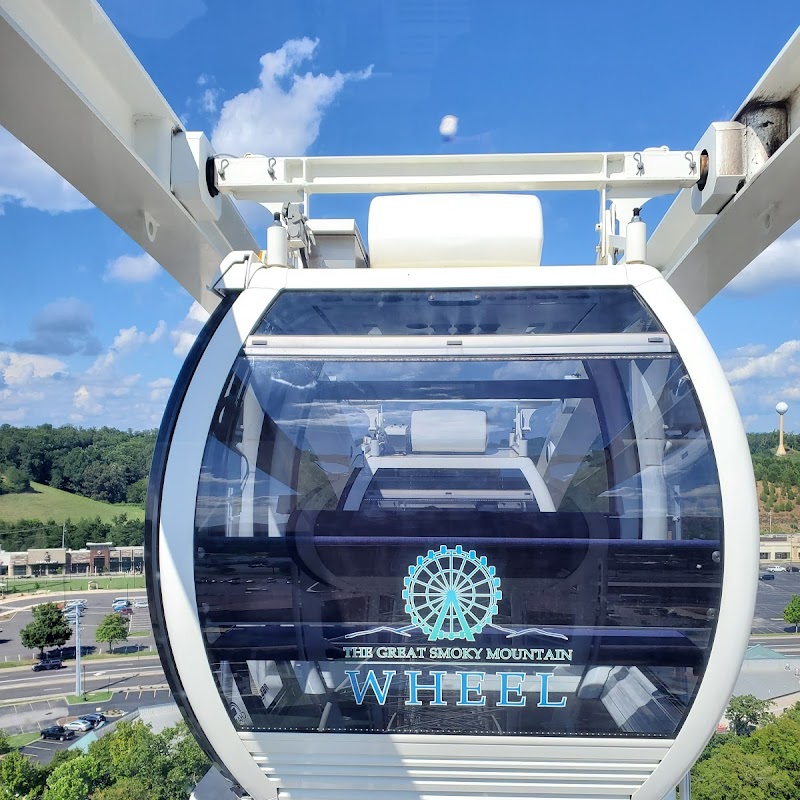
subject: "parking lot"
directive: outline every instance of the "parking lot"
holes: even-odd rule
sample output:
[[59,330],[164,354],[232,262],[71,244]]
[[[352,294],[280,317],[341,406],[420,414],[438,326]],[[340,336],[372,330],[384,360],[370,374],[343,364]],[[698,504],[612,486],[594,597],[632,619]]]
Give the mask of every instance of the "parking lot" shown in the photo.
[[[94,635],[97,627],[106,615],[112,613],[111,604],[116,597],[125,597],[127,592],[116,590],[95,590],[90,592],[41,595],[7,601],[2,606],[4,613],[0,617],[0,662],[18,662],[32,659],[38,655],[38,651],[25,650],[20,641],[20,630],[31,621],[31,607],[40,603],[51,602],[61,603],[66,600],[83,599],[88,604],[81,618],[81,646],[95,646],[94,654],[107,652],[108,644],[96,643]],[[138,608],[133,605],[129,627],[130,637],[127,643],[115,643],[114,651],[134,653],[155,650],[148,608]],[[147,596],[142,589],[128,592],[128,599],[134,604],[137,599],[142,599]],[[65,644],[67,648],[76,646],[74,634]],[[75,658],[72,654],[67,658]]]
[[[757,600],[752,629],[753,633],[775,633],[794,632],[794,626],[787,623],[783,620],[782,613],[794,594],[800,595],[800,573],[779,572],[773,573],[776,579],[767,581],[759,580]],[[764,573],[763,569],[760,574]]]
[[74,739],[63,742],[40,739],[20,749],[23,754],[36,759],[41,765],[48,765],[57,751],[68,749],[75,741]]

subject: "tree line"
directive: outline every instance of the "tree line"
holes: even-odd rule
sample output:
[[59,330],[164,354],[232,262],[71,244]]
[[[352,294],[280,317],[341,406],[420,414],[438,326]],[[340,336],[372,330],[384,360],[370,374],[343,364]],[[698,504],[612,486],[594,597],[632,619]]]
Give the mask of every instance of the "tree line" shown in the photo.
[[60,547],[63,539],[66,547],[73,550],[85,548],[88,542],[102,542],[111,541],[117,546],[125,547],[142,545],[144,541],[144,521],[129,518],[125,512],[113,517],[111,523],[103,522],[100,518],[79,520],[75,522],[68,520],[64,523],[58,523],[53,520],[45,521],[20,519],[12,522],[0,520],[0,543],[4,550],[13,552],[22,551],[32,548],[53,549]]
[[40,765],[15,750],[11,752],[4,735],[0,731],[0,752],[8,752],[0,762],[0,800],[23,798],[33,800],[185,800],[211,765],[183,722],[157,733],[140,721],[117,723],[115,730],[93,742],[86,753],[76,750],[57,750],[49,765]]
[[112,428],[80,428],[68,425],[62,426],[15,427],[0,424],[0,472],[4,473],[0,486],[0,493],[30,490],[29,482],[33,481],[94,499],[112,503],[128,502],[142,505],[146,496],[148,475],[158,431],[123,431]]

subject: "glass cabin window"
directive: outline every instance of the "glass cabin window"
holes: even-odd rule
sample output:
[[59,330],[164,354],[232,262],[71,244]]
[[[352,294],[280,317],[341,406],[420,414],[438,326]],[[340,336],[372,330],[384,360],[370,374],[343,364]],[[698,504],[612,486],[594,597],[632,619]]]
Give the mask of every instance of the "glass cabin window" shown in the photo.
[[690,381],[675,355],[655,353],[536,357],[391,357],[247,356],[243,350],[230,375],[208,434],[198,492],[195,534],[197,603],[210,662],[236,725],[242,730],[445,734],[674,736],[692,703],[709,655],[721,593],[722,510],[714,455]]
[[631,287],[600,287],[596,288],[564,288],[465,290],[355,291],[344,293],[333,291],[293,291],[280,294],[268,315],[257,329],[256,334],[283,335],[461,335],[650,332],[663,330]]

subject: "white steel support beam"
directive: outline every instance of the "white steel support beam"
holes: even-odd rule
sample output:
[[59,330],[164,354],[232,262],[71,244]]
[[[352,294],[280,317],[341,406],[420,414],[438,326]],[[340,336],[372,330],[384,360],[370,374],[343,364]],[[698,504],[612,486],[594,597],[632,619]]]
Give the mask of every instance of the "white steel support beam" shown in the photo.
[[[751,262],[800,218],[800,193],[797,188],[800,174],[800,28],[777,57],[734,115],[733,120],[745,125],[746,159],[745,182],[729,203],[717,214],[695,214],[692,208],[692,189],[686,189],[679,194],[648,242],[648,261],[660,269],[692,311],[697,312]],[[762,149],[763,132],[772,121],[761,113],[763,109],[780,111],[788,124],[788,137],[773,153]]]
[[171,188],[173,161],[191,147],[178,118],[95,0],[0,0],[0,124],[33,150],[165,267],[187,291],[210,311],[220,299],[206,288],[218,271],[220,260],[233,249],[258,250],[257,244],[230,198],[222,198],[218,218],[195,218],[177,199]]
[[219,156],[215,157],[215,185],[220,192],[241,199],[269,203],[302,202],[311,194],[345,193],[460,192],[487,191],[608,190],[608,197],[650,197],[670,193],[697,183],[700,174],[699,151],[649,149],[637,152],[447,155],[425,156],[370,156],[274,158],[258,155],[241,157]]

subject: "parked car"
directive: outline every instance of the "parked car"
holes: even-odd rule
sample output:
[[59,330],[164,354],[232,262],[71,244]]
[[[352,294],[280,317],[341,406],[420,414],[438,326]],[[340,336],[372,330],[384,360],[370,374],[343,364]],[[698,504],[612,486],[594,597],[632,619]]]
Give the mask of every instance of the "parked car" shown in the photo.
[[62,741],[62,742],[69,739],[74,738],[75,734],[73,730],[69,730],[64,727],[57,725],[40,730],[42,739],[46,739]]
[[130,599],[119,597],[121,598],[115,598],[112,604],[112,609],[118,605],[130,606],[131,604]]
[[60,669],[63,667],[63,661],[59,658],[44,658],[32,666],[32,670],[36,672],[45,670]]
[[83,599],[74,599],[65,602],[64,607],[65,610],[74,607],[80,607],[84,609],[88,606],[87,601]]
[[772,572],[767,572],[760,575],[760,580],[765,581],[773,581],[775,580],[775,576]]
[[794,572],[792,573],[800,572],[800,567],[796,566],[792,566],[788,567],[788,572]]
[[148,602],[147,598],[140,598],[135,600],[133,604],[135,608],[148,608]]
[[782,572],[786,572],[787,570],[785,566],[779,565],[773,565],[766,568],[767,571],[775,573]]
[[90,713],[82,716],[81,719],[91,722],[94,728],[100,727],[106,723],[106,718],[103,714],[97,713]]
[[64,726],[67,730],[84,732],[90,730],[94,727],[92,722],[83,718],[79,718],[66,723]]

